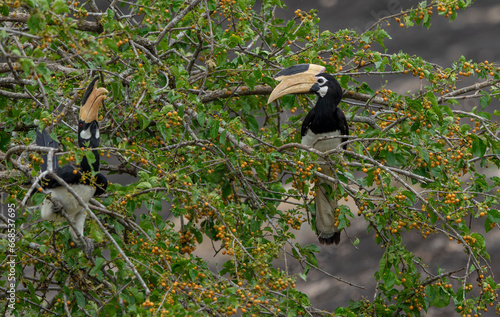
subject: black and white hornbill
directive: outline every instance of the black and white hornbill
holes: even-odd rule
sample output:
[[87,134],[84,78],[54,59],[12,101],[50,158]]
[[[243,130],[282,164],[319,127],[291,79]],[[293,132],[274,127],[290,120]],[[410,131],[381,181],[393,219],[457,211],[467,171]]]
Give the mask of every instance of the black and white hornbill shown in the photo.
[[[97,88],[97,76],[90,84],[86,90],[83,97],[79,115],[78,128],[78,146],[86,148],[91,148],[95,161],[90,164],[85,155],[77,165],[69,164],[59,167],[57,156],[53,160],[53,171],[69,185],[70,185],[83,201],[87,203],[94,196],[104,193],[109,183],[103,174],[98,173],[100,165],[100,157],[96,148],[100,146],[100,138],[98,122],[98,110],[108,92],[105,88]],[[63,208],[79,233],[83,236],[86,216],[86,211],[68,190],[52,177],[48,176],[41,181],[41,185],[52,197],[43,201],[41,208],[41,218],[46,220],[67,221],[60,213],[59,208]],[[59,148],[58,142],[52,139],[46,129],[36,132],[36,145],[57,148]],[[42,171],[47,170],[47,155],[43,155],[44,162],[41,166]],[[79,238],[70,226],[70,232],[74,241],[78,243]]]
[[[288,94],[305,93],[315,93],[318,97],[317,103],[306,116],[301,126],[301,143],[312,147],[322,152],[336,148],[343,142],[347,141],[346,137],[349,133],[347,120],[343,112],[338,106],[342,98],[342,89],[335,77],[324,72],[326,67],[312,64],[300,64],[284,69],[275,75],[276,80],[281,81],[272,92],[267,103]],[[321,244],[338,244],[340,240],[340,233],[336,225],[336,217],[337,201],[328,194],[327,186],[330,186],[334,196],[336,191],[336,183],[321,180],[316,186],[316,194],[315,198],[316,210],[315,221],[318,238]],[[328,164],[320,164],[323,173],[331,177],[332,170]]]

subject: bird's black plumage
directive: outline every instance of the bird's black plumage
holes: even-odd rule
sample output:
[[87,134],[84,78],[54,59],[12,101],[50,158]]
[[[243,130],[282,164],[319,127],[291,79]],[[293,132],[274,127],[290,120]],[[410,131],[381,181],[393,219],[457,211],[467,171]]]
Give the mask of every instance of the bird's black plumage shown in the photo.
[[[59,157],[58,155],[54,155],[53,162],[53,171],[68,184],[79,184],[93,186],[97,187],[95,195],[99,195],[105,192],[108,184],[106,177],[103,174],[99,173],[92,177],[92,170],[85,156],[83,158],[79,165],[67,164],[61,167],[58,163]],[[38,129],[36,132],[36,144],[39,146],[58,148],[60,144],[50,136],[48,132],[45,129],[40,132]],[[47,189],[61,186],[58,182],[48,175],[42,180],[41,185],[42,187]],[[99,171],[99,155],[97,150],[92,150],[96,160],[92,165],[93,171]],[[41,171],[47,171],[47,154],[42,155],[43,162],[41,165]]]
[[[281,82],[271,93],[268,102],[290,93],[315,93],[318,97],[316,104],[307,114],[301,126],[301,143],[322,152],[326,152],[336,148],[343,142],[347,141],[349,130],[347,120],[343,112],[338,106],[342,98],[342,88],[334,76],[324,72],[325,67],[312,64],[302,64],[289,67],[276,74],[275,78]],[[315,207],[315,227],[320,243],[325,244],[338,244],[340,240],[340,232],[338,228],[338,204],[335,198],[337,183],[323,178],[316,184]],[[330,165],[325,162],[320,162],[321,172],[330,177],[334,176]]]
[[[100,146],[100,138],[98,122],[98,110],[107,92],[105,88],[96,88],[97,77],[91,83],[84,94],[78,124],[78,145],[83,148],[91,148],[93,158],[91,164],[85,155],[77,164],[67,164],[61,167],[58,163],[58,157],[54,156],[52,168],[54,173],[65,181],[78,195],[84,202],[88,203],[92,196],[99,195],[105,192],[108,182],[105,176],[99,172],[100,164],[100,157],[96,148]],[[86,211],[69,191],[50,175],[41,180],[41,186],[52,196],[42,202],[41,213],[42,218],[47,220],[64,221],[67,220],[59,214],[58,209],[63,207],[69,219],[73,222],[77,232],[83,236]],[[46,129],[36,132],[36,144],[40,146],[59,148],[59,143],[50,136]],[[43,155],[44,162],[41,166],[42,171],[47,171],[47,155]],[[74,240],[79,241],[75,232],[71,227],[70,232]]]
[[[316,105],[308,112],[301,126],[302,143],[313,147],[321,151],[327,151],[335,148],[342,142],[348,141],[346,137],[349,133],[347,120],[343,112],[338,106],[342,98],[342,88],[334,76],[326,73],[321,73],[316,76],[316,83],[311,86],[310,91],[318,95],[318,99]],[[329,185],[335,194],[336,184],[328,181],[322,181],[317,184],[316,193],[316,229],[319,240],[322,244],[338,244],[340,241],[340,233],[336,228],[335,224],[337,220],[336,213],[337,201],[331,197],[325,187]],[[326,164],[321,164],[322,172],[331,177],[332,172],[330,166]],[[325,140],[320,140],[324,137],[330,137]],[[347,148],[344,144],[343,149]]]
[[[95,160],[92,164],[92,168],[94,171],[98,171],[100,167],[100,157],[97,149],[100,145],[99,127],[97,121],[93,121],[89,123],[79,120],[78,129],[78,143],[79,147],[87,148],[91,148],[94,156]],[[83,158],[80,164],[82,171],[90,171],[91,169],[90,165],[86,157]],[[81,135],[86,135],[90,137],[88,139],[84,139]]]
[[[51,147],[56,149],[59,147],[59,143],[51,138],[50,134],[47,132],[48,131],[44,129],[40,132],[38,129],[36,132],[36,141],[35,141],[38,146]],[[40,166],[41,170],[43,171],[47,170],[48,166],[47,165],[48,161],[47,158],[47,154],[43,154],[42,156],[43,162]],[[55,155],[53,160],[52,169],[55,172],[58,167],[58,155]]]
[[[302,124],[301,131],[301,135],[304,136],[309,128],[314,134],[328,133],[334,131],[340,131],[341,135],[348,135],[349,131],[346,117],[341,109],[337,107],[342,98],[342,89],[335,77],[329,74],[324,73],[316,75],[327,80],[321,84],[317,83],[312,86],[310,91],[315,93],[319,96],[316,104],[309,112],[306,116]],[[326,95],[322,96],[319,94],[322,87],[327,87]],[[342,138],[342,142],[347,141],[347,138]]]

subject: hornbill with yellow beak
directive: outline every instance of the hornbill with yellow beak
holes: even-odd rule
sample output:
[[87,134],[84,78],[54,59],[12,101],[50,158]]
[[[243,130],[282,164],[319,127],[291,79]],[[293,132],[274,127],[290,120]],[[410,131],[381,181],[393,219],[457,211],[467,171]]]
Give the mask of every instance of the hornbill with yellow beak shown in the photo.
[[[310,146],[319,151],[324,152],[336,148],[343,142],[347,141],[346,137],[349,133],[347,120],[343,112],[338,106],[342,98],[342,89],[335,77],[324,72],[326,67],[312,64],[300,64],[284,69],[275,75],[276,80],[281,81],[272,92],[267,103],[288,94],[307,93],[315,93],[318,97],[317,103],[306,116],[301,126],[301,144]],[[340,240],[340,232],[335,225],[337,221],[336,216],[337,200],[330,196],[335,196],[336,190],[336,183],[321,180],[316,186],[316,194],[315,198],[316,210],[315,221],[318,238],[321,244],[338,244]],[[323,173],[330,177],[332,172],[329,164],[320,164]],[[328,194],[328,186],[332,189],[332,195]]]
[[[69,185],[86,204],[94,195],[100,195],[105,192],[108,182],[105,176],[98,172],[100,165],[100,157],[97,149],[100,144],[100,138],[98,122],[98,110],[108,92],[105,88],[97,88],[97,76],[90,84],[86,90],[83,97],[79,115],[78,128],[78,146],[86,148],[91,148],[95,161],[90,164],[85,155],[77,165],[67,164],[62,167],[58,166],[58,157],[53,157],[53,171]],[[49,176],[41,180],[41,185],[52,197],[43,201],[41,209],[41,217],[46,220],[67,221],[59,212],[62,207],[79,232],[83,237],[86,211],[71,193],[55,179]],[[59,148],[58,142],[52,139],[47,130],[37,131],[36,144],[42,146]],[[44,162],[41,166],[42,171],[47,170],[47,155],[43,155]],[[70,226],[71,236],[75,242],[80,241],[74,231]]]

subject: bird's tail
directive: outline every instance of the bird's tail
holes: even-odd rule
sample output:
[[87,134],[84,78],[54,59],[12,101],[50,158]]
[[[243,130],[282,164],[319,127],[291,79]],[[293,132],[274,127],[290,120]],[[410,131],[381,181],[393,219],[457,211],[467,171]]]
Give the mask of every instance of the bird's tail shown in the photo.
[[[59,147],[59,143],[53,139],[52,138],[48,132],[44,129],[40,132],[37,128],[36,133],[36,145],[46,147],[58,148]],[[43,162],[40,167],[42,171],[46,171],[47,169],[47,154],[42,154]],[[58,155],[55,155],[53,159],[53,168],[54,172],[57,169],[58,165]]]
[[[336,210],[338,205],[337,200],[331,198],[329,193],[336,193],[336,184],[332,182],[324,180],[321,180],[316,186],[316,195],[315,199],[316,207],[315,225],[318,238],[321,244],[325,244],[329,245],[334,243],[337,244],[340,242],[340,232],[335,225],[337,221],[336,216]],[[321,164],[321,167],[324,174],[330,176],[331,174],[330,166]]]

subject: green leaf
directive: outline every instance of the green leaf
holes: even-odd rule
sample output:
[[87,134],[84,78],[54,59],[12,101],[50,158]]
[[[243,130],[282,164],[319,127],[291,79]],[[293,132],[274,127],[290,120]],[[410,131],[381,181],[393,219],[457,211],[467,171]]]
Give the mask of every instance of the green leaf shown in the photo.
[[367,83],[363,82],[358,88],[360,93],[364,93],[373,96],[375,93]]
[[212,123],[210,130],[210,137],[215,140],[217,138],[219,131],[219,122],[218,120],[214,120]]
[[[45,22],[43,18],[42,18],[37,14],[32,14],[29,19],[28,18],[27,24],[30,30],[30,32],[35,33],[35,34],[41,31],[45,26]],[[23,68],[24,70],[24,65]]]
[[104,237],[104,234],[99,227],[96,222],[91,222],[90,227],[90,229],[91,235],[94,240],[99,243],[103,241]]
[[425,162],[429,162],[429,155],[427,151],[420,147],[417,147],[417,151],[419,154],[421,160]]
[[147,128],[149,126],[150,120],[148,117],[148,116],[141,115],[140,118],[141,129],[143,130]]
[[248,129],[249,129],[255,133],[258,133],[259,129],[259,125],[255,117],[249,115],[246,121]]
[[305,281],[307,281],[307,274],[305,273],[300,273],[298,274],[300,278],[301,278]]
[[103,259],[105,258],[97,257],[95,261],[95,266],[91,269],[89,273],[91,276],[95,276],[100,270],[102,266],[105,262],[107,260]]
[[233,193],[232,187],[230,182],[224,182],[222,186],[222,195],[223,197],[227,197]]
[[462,133],[467,131],[471,129],[471,127],[469,125],[465,124],[463,125],[461,125],[460,130]]
[[416,198],[415,194],[407,190],[403,190],[405,191],[402,191],[402,195],[403,194],[407,197],[413,202],[411,203],[415,203],[416,202]]
[[9,6],[5,4],[1,4],[3,5],[0,5],[0,13],[4,16],[8,16],[9,14]]
[[485,229],[485,232],[489,232],[490,231],[495,227],[495,223],[493,222],[488,218],[485,221],[484,225]]
[[139,290],[134,287],[127,288],[127,290],[133,295],[136,300],[136,301],[140,303],[144,301],[144,298],[145,296],[142,290],[139,291]]
[[193,233],[198,243],[201,244],[203,241],[203,236],[201,231],[197,230],[192,230],[194,231]]
[[20,58],[19,61],[22,67],[25,74],[28,75],[29,75],[31,71],[35,66],[33,60],[24,58]]
[[86,304],[86,301],[84,296],[80,291],[76,290],[74,292],[76,301],[78,306],[84,308]]
[[189,269],[188,272],[189,276],[192,281],[196,281],[198,276],[198,271],[194,269]]
[[67,2],[63,0],[57,0],[53,2],[52,7],[55,13],[58,14],[64,13],[68,13],[69,11],[67,4]]
[[96,160],[94,153],[91,151],[85,151],[85,157],[86,157],[89,164],[92,165]]
[[500,223],[500,212],[498,210],[494,209],[489,209],[487,213],[487,219],[488,219],[492,222],[496,223]]
[[36,192],[31,198],[34,206],[41,204],[45,197],[46,196],[42,193]]
[[358,237],[355,237],[355,239],[353,243],[354,247],[355,246],[359,245],[360,241]]
[[135,187],[138,189],[151,189],[153,187],[150,182],[144,181],[146,182],[142,182],[140,183]]
[[386,270],[382,277],[383,280],[385,284],[385,286],[388,290],[392,288],[394,285],[396,281],[396,277],[395,273],[391,270]]
[[487,144],[480,138],[475,135],[471,135],[470,137],[473,138],[472,148],[472,152],[475,156],[479,157],[483,157],[485,153],[487,148]]
[[197,116],[197,120],[201,127],[202,126],[203,126],[205,122],[206,114],[204,111],[200,111]]
[[494,183],[495,186],[500,186],[500,177],[496,176],[494,176],[490,178]]
[[232,34],[229,39],[228,47],[233,48],[237,45],[240,44],[240,45],[244,44],[244,41],[238,36],[234,34]]
[[[108,47],[109,48],[115,52],[118,52],[118,46],[116,40],[111,39],[109,38],[105,38],[103,41],[104,46]],[[161,86],[162,87],[165,85]]]
[[226,143],[226,142],[227,131],[226,130],[222,130],[220,134],[219,141],[220,145],[224,147]]

